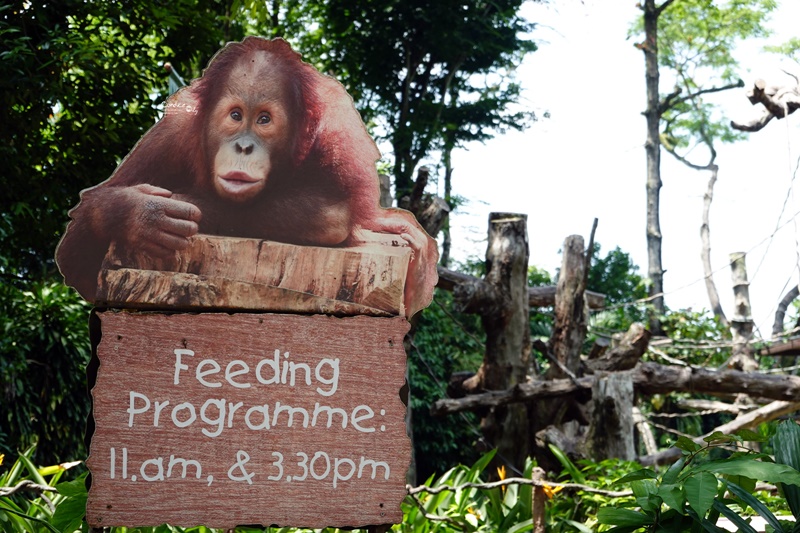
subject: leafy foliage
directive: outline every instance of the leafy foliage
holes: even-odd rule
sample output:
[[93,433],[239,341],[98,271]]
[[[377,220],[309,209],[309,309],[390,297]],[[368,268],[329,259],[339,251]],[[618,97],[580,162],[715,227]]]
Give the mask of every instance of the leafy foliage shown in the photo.
[[369,123],[377,119],[393,147],[395,185],[398,199],[409,193],[413,183],[412,176],[418,163],[438,144],[454,145],[471,140],[484,140],[494,131],[510,128],[520,129],[528,119],[527,113],[506,111],[518,99],[520,88],[513,80],[513,70],[526,52],[535,50],[535,43],[522,37],[533,28],[518,15],[522,0],[502,0],[489,3],[475,1],[457,2],[450,0],[390,0],[382,2],[359,0],[345,3],[329,2],[320,19],[321,32],[325,37],[324,69],[338,74]]
[[443,418],[432,418],[429,412],[431,404],[446,395],[446,388],[451,374],[460,371],[473,371],[481,365],[485,337],[478,316],[452,313],[452,294],[436,289],[434,304],[421,313],[413,345],[408,355],[408,365],[411,388],[411,403],[417,473],[419,479],[425,479],[437,472],[444,472],[459,463],[472,463],[478,457],[475,442],[480,436],[477,417],[473,413]]
[[154,123],[159,112],[156,104],[166,96],[167,80],[161,64],[168,59],[179,65],[184,72],[197,71],[226,38],[238,35],[219,31],[217,6],[214,2],[181,0],[171,3],[169,10],[151,2],[88,2],[65,0],[53,2],[15,2],[0,8],[0,36],[3,44],[0,74],[0,158],[9,163],[0,178],[3,195],[0,204],[0,254],[3,270],[39,279],[55,274],[53,251],[67,220],[66,211],[78,202],[78,191],[105,180],[145,131]]
[[60,284],[39,282],[29,285],[29,290],[21,290],[9,284],[0,284],[0,382],[2,389],[4,409],[0,418],[0,453],[16,454],[17,449],[27,448],[38,440],[37,461],[47,463],[57,463],[83,455],[83,430],[89,409],[85,370],[90,354],[88,327],[88,306],[71,290]]
[[[21,495],[0,496],[0,525],[5,532],[31,532],[49,531],[56,533],[63,531],[73,531],[81,528],[82,517],[85,510],[86,494],[84,483],[85,474],[72,482],[58,483],[67,470],[80,464],[80,462],[65,463],[43,468],[37,468],[32,460],[36,446],[32,446],[19,455],[14,464],[5,472],[0,475],[0,489],[9,489],[17,486],[21,483],[29,482],[48,487],[56,486],[58,493],[49,497],[41,495],[35,498],[26,498]],[[69,495],[75,493],[79,496],[68,501]],[[3,462],[3,455],[0,453],[0,466]]]
[[[780,522],[770,510],[754,495],[756,480],[781,484],[795,499],[800,493],[800,473],[795,467],[800,466],[796,450],[789,451],[780,457],[788,462],[781,462],[777,455],[775,463],[767,456],[752,451],[742,445],[743,441],[764,441],[764,436],[749,430],[743,430],[732,436],[717,432],[704,438],[702,445],[686,437],[680,437],[674,445],[682,451],[682,456],[660,476],[652,470],[642,468],[619,479],[618,484],[629,483],[634,494],[636,509],[621,509],[617,507],[605,507],[597,514],[600,524],[616,526],[612,531],[631,531],[642,527],[646,531],[682,531],[701,527],[707,531],[723,531],[715,525],[721,515],[727,517],[743,531],[755,531],[742,514],[748,506],[759,515],[777,532],[795,531],[794,522],[789,525]],[[774,439],[775,449],[788,449],[800,439],[800,427],[792,420],[780,425]],[[734,448],[734,452],[721,459],[710,459],[710,452],[721,448]]]

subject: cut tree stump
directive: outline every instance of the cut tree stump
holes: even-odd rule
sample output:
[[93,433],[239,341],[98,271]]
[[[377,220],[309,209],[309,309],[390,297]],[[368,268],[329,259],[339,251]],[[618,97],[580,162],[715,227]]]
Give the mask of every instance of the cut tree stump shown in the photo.
[[139,308],[165,308],[183,310],[210,309],[296,312],[344,315],[364,314],[374,316],[404,315],[403,294],[411,248],[389,244],[371,243],[357,247],[339,248],[303,246],[253,239],[198,235],[193,237],[188,248],[167,259],[157,259],[140,252],[126,252],[112,244],[100,274],[96,304],[101,306]]

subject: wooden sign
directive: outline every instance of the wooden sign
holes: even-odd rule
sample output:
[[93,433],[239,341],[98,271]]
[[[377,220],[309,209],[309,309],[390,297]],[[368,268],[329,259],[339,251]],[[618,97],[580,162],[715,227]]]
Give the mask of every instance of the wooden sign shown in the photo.
[[92,476],[86,519],[92,527],[173,525],[230,528],[240,524],[285,525],[314,528],[400,523],[400,503],[405,495],[405,477],[410,457],[410,442],[406,434],[405,407],[398,396],[405,374],[404,336],[410,327],[404,318],[306,316],[263,314],[173,314],[101,312],[102,338],[97,348],[99,366],[93,391],[95,428],[88,463]]
[[[138,310],[101,313],[100,331],[93,331],[99,367],[92,392],[94,427],[87,464],[92,476],[86,517],[92,527],[173,525],[230,528],[240,524],[323,527],[397,524],[411,452],[398,392],[405,382],[404,338],[410,317],[430,303],[437,280],[438,246],[409,211],[379,207],[378,150],[343,86],[302,61],[285,41],[249,37],[220,49],[201,77],[166,100],[164,117],[144,135],[108,180],[83,192],[55,256],[66,283],[100,307]],[[251,311],[294,314],[222,314],[218,311]]]

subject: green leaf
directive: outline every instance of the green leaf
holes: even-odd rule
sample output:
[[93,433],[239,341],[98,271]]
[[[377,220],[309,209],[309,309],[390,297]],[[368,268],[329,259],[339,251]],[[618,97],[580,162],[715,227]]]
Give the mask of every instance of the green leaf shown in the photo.
[[641,469],[630,473],[616,480],[613,484],[618,484],[629,483],[633,481],[645,479],[656,479],[657,477],[656,472],[650,469]]
[[508,533],[521,533],[527,531],[531,531],[533,528],[533,523],[531,518],[526,520],[518,523],[508,529]]
[[662,484],[673,484],[677,481],[678,477],[684,466],[686,462],[686,456],[681,456],[677,461],[672,464],[662,476]]
[[738,475],[758,480],[774,483],[786,483],[800,486],[800,472],[785,464],[770,463],[751,459],[746,457],[739,458],[713,461],[695,467],[695,472],[712,472],[722,474]]
[[699,450],[700,446],[695,442],[687,437],[681,435],[674,444],[674,446],[684,451],[689,453],[693,453]]
[[[792,420],[788,420],[778,425],[773,441],[773,445],[776,461],[789,466],[800,471],[800,426]],[[793,516],[800,522],[800,486],[779,483]]]
[[704,517],[706,513],[711,507],[713,503],[717,488],[717,478],[712,474],[708,472],[698,472],[687,478],[684,484],[684,489],[687,501],[692,508],[700,517]]
[[658,494],[658,487],[655,479],[642,479],[631,482],[631,488],[637,503],[645,512],[653,512],[660,508],[662,501]]
[[685,501],[685,495],[681,486],[673,484],[662,484],[658,490],[658,494],[668,506],[682,514],[684,513]]
[[640,512],[627,509],[608,507],[601,507],[597,513],[597,519],[600,524],[621,526],[626,527],[640,527],[652,523],[653,519],[649,516]]
[[714,431],[713,433],[701,439],[705,442],[710,443],[731,443],[736,441],[740,441],[741,439],[734,435],[726,434],[722,432],[718,431]]
[[593,530],[586,526],[586,525],[573,520],[558,518],[560,522],[566,523],[567,524],[574,528],[581,533],[593,533]]
[[585,477],[575,465],[567,456],[563,451],[551,444],[547,446],[557,459],[567,471],[575,482],[582,484],[585,484]]
[[752,495],[734,483],[728,482],[727,484],[728,490],[739,498],[753,509],[757,513],[766,520],[769,525],[777,532],[783,531],[782,527],[775,516],[770,512],[764,504]]
[[467,482],[474,482],[478,477],[481,472],[482,472],[495,456],[497,450],[493,449],[488,452],[478,459],[470,469],[467,478]]
[[74,480],[57,484],[55,487],[60,494],[68,497],[85,496],[87,495],[87,491],[85,481],[87,474],[86,472]]
[[738,531],[742,533],[758,533],[751,525],[735,512],[723,504],[718,500],[714,500],[714,508],[727,518],[738,527]]
[[756,442],[766,442],[768,437],[752,430],[748,429],[740,429],[735,432],[736,435],[742,438],[743,441]]
[[87,499],[85,495],[67,498],[58,505],[52,519],[52,525],[59,530],[66,532],[79,530],[85,514]]
[[751,478],[739,475],[731,475],[725,474],[723,476],[725,480],[732,482],[738,485],[744,489],[748,492],[752,493],[755,488],[756,484],[756,480]]

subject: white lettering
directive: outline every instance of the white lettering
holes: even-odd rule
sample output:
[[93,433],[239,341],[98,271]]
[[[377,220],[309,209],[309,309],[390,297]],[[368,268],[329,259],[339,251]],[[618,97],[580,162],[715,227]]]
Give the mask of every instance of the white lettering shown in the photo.
[[[203,385],[210,388],[222,387],[222,383],[217,383],[206,381],[204,378],[209,375],[219,373],[221,369],[220,365],[213,359],[205,359],[199,363],[196,369],[196,379]],[[205,365],[211,366],[211,370],[201,370]]]
[[358,472],[358,479],[362,478],[362,473],[365,466],[371,466],[372,470],[371,479],[375,479],[377,474],[377,470],[378,466],[384,467],[384,479],[387,480],[389,479],[390,471],[390,467],[386,462],[380,461],[375,461],[362,457],[360,458],[360,462]]
[[[196,419],[196,412],[194,406],[188,402],[184,402],[174,407],[172,411],[171,416],[173,422],[177,427],[181,428],[186,427],[192,424]],[[189,410],[189,417],[184,421],[179,420],[178,415],[181,410]]]
[[[269,417],[269,408],[268,404],[258,406],[254,406],[248,409],[245,415],[245,422],[248,428],[252,430],[270,430]],[[262,421],[260,425],[254,425],[251,421],[251,414],[259,412],[262,416]]]
[[171,455],[170,458],[167,471],[167,477],[171,477],[173,468],[176,464],[182,466],[181,478],[187,478],[187,470],[189,465],[194,466],[196,471],[196,478],[200,480],[202,471],[201,464],[195,460],[188,460]]
[[292,427],[293,423],[293,417],[295,413],[303,414],[303,427],[307,429],[309,422],[309,415],[306,409],[299,407],[283,406],[280,402],[276,402],[273,411],[273,415],[272,426],[274,427],[278,426],[278,418],[281,412],[288,412],[288,420],[287,427]]
[[179,377],[181,370],[188,370],[188,365],[182,363],[181,356],[183,355],[194,356],[194,352],[192,350],[184,349],[175,349],[174,353],[176,357],[175,365],[174,382],[173,380],[174,385],[179,385]]
[[[234,387],[243,389],[251,387],[251,383],[239,383],[234,381],[233,377],[248,373],[250,369],[248,365],[243,360],[233,360],[226,365],[225,376],[226,381]],[[234,371],[231,369],[235,366],[240,366],[239,370]]]
[[[145,460],[140,467],[140,473],[142,477],[145,481],[164,481],[164,477],[163,458],[161,457]],[[146,469],[149,465],[153,465],[157,467],[157,473],[152,476],[147,473]]]
[[[202,421],[210,425],[216,425],[217,426],[215,431],[210,431],[203,427],[202,432],[207,436],[213,438],[219,436],[224,428],[226,400],[222,399],[208,399],[201,408],[200,417]],[[217,411],[217,415],[216,418],[211,418],[206,415],[208,407],[216,407]]]
[[[256,368],[256,378],[261,383],[267,385],[280,383],[279,377],[280,369],[280,350],[276,349],[274,353],[274,360],[266,359],[262,359],[258,364]],[[270,367],[273,371],[273,376],[266,380],[262,375],[262,369],[265,365]]]
[[[375,428],[365,428],[360,425],[361,421],[372,419],[375,416],[373,411],[368,405],[359,405],[353,409],[350,419],[351,425],[358,431],[366,433],[370,433],[375,431]],[[365,415],[356,415],[360,411],[364,411]]]
[[[151,404],[149,399],[145,395],[138,393],[134,391],[130,391],[129,398],[129,408],[126,410],[129,414],[129,421],[128,423],[129,427],[133,427],[134,415],[141,414],[149,410]],[[135,404],[137,398],[145,401],[144,407],[136,409]]]
[[333,408],[329,406],[323,406],[318,403],[315,404],[311,426],[316,428],[318,417],[321,413],[327,413],[328,417],[326,427],[331,428],[333,421],[333,414],[335,413],[341,415],[341,423],[342,429],[345,429],[347,424],[347,414],[345,410],[341,408]]
[[[322,358],[315,368],[315,376],[318,381],[325,385],[331,385],[330,389],[326,391],[319,387],[315,388],[317,392],[322,395],[328,397],[334,394],[338,388],[339,370],[339,358],[332,359]],[[322,369],[326,364],[331,368],[332,377],[328,378],[324,377],[321,373]]]
[[154,427],[158,427],[159,425],[160,414],[162,410],[170,404],[169,400],[163,402],[155,401],[154,410],[154,421],[153,423]]

